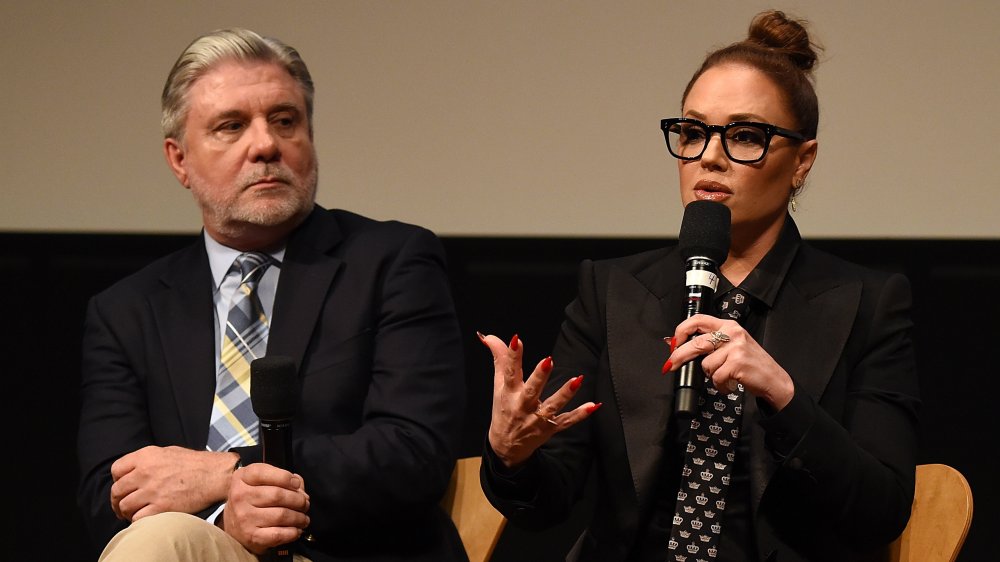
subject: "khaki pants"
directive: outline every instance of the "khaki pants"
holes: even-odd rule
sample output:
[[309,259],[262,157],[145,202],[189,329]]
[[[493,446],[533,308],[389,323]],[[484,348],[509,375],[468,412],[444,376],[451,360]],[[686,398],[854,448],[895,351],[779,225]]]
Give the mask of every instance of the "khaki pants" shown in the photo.
[[[101,555],[100,561],[196,562],[201,561],[258,562],[257,556],[245,549],[240,543],[216,526],[195,516],[183,513],[167,512],[143,518],[118,533],[108,544]],[[311,562],[306,558],[295,553],[294,562]]]

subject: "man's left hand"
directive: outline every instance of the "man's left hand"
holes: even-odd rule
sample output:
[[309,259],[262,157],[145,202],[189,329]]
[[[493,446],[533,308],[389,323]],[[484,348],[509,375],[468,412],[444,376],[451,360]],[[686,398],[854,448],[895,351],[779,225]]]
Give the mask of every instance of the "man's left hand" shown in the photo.
[[223,452],[197,451],[175,446],[164,447],[148,446],[120,457],[111,467],[111,474],[114,482],[111,488],[111,506],[118,518],[132,522],[147,516],[169,511],[196,513],[225,500],[234,468],[238,459],[235,453]]

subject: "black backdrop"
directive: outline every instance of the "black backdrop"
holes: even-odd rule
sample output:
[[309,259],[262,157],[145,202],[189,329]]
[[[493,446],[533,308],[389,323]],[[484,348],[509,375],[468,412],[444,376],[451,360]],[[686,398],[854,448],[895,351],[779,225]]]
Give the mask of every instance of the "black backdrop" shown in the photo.
[[[3,398],[13,407],[7,417],[6,487],[14,492],[12,506],[7,511],[2,559],[95,560],[97,552],[87,539],[75,503],[76,470],[75,435],[78,411],[79,345],[86,301],[91,295],[147,263],[194,240],[194,236],[160,235],[0,233],[0,291],[5,313],[0,334],[3,347],[2,369]],[[977,510],[960,562],[991,560],[995,555],[990,534],[1000,527],[993,500],[1000,499],[992,480],[1000,471],[1000,464],[986,447],[996,445],[993,414],[999,372],[994,348],[1000,341],[996,321],[1000,308],[1000,240],[819,240],[812,243],[855,262],[906,273],[913,284],[916,345],[922,394],[921,463],[942,462],[960,469],[972,484]],[[488,422],[492,372],[489,354],[476,340],[475,330],[507,337],[516,332],[525,342],[528,362],[547,356],[558,330],[564,307],[574,296],[576,268],[581,259],[619,256],[671,243],[665,239],[470,238],[444,237],[451,280],[466,345],[469,403],[463,441],[463,457],[479,453]],[[542,535],[508,526],[494,556],[494,562],[544,562],[560,560],[584,523],[589,506],[584,502],[569,521]]]

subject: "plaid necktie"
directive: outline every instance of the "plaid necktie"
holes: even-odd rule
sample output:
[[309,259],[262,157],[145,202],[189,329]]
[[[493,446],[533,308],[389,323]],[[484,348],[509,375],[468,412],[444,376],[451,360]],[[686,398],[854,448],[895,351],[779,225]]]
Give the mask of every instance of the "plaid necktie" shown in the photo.
[[225,451],[233,447],[255,445],[258,437],[258,420],[252,408],[250,398],[250,361],[266,354],[268,323],[256,291],[260,279],[270,264],[271,258],[265,254],[251,252],[238,255],[229,272],[239,271],[241,278],[240,285],[233,295],[221,344],[221,365],[218,373],[208,438],[207,449],[214,451]]
[[[724,394],[713,387],[710,380],[706,377],[699,403],[699,408],[691,421],[690,432],[668,547],[668,561],[707,561],[717,557],[722,518],[742,422],[744,391],[742,384],[733,392]],[[725,294],[719,308],[719,317],[733,319],[743,324],[749,310],[750,297],[738,287]]]

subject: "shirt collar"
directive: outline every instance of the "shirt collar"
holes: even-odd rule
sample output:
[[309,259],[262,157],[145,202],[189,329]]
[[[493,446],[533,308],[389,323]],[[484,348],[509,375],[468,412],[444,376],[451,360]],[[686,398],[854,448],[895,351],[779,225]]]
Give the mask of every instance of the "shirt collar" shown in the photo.
[[[756,267],[749,273],[740,286],[746,292],[769,308],[773,307],[776,297],[801,243],[801,237],[793,220],[790,216],[786,216],[785,222],[775,244]],[[729,280],[721,277],[718,294],[724,294],[734,287]]]
[[[213,287],[217,291],[221,285],[235,260],[242,252],[238,250],[228,247],[214,240],[207,232],[203,232],[205,243],[214,284]],[[281,263],[286,249],[282,247],[274,252],[267,252],[277,263]]]

